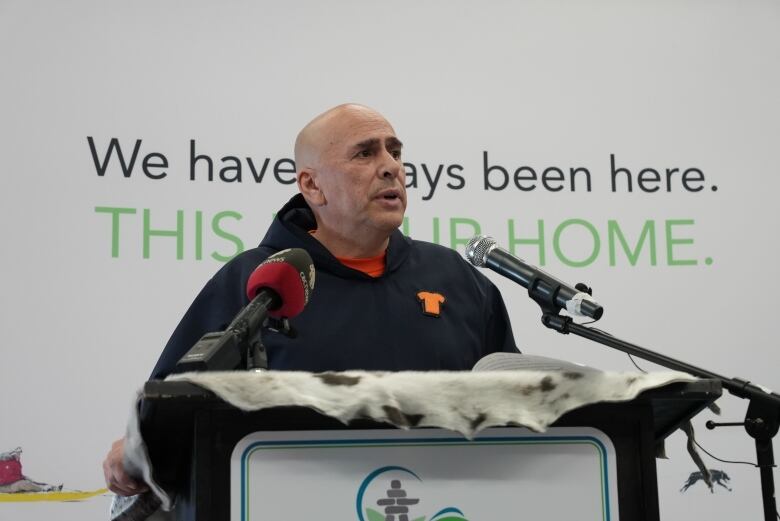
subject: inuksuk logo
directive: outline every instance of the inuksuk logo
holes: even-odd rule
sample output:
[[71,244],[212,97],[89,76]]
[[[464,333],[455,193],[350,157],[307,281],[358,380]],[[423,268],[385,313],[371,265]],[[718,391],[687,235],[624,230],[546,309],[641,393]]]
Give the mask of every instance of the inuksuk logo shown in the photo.
[[[409,516],[410,506],[419,504],[419,499],[409,498],[405,490],[401,487],[401,480],[395,479],[390,481],[390,487],[387,491],[387,496],[376,501],[376,505],[384,509],[384,516],[380,516],[386,521],[409,521]],[[373,510],[370,517],[377,517]]]
[[461,510],[452,506],[441,508],[431,517],[420,515],[427,507],[419,495],[424,494],[422,485],[423,481],[417,474],[407,468],[396,466],[388,466],[374,470],[363,481],[358,489],[357,502],[356,500],[358,521],[468,521]]

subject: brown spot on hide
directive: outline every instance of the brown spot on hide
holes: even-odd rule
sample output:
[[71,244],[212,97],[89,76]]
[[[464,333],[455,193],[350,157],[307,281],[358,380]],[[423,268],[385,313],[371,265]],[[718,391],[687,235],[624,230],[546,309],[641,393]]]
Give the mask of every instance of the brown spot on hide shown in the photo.
[[331,372],[321,373],[313,375],[320,379],[325,385],[340,386],[353,386],[359,383],[361,377],[357,376],[352,376]]
[[563,373],[564,377],[572,380],[576,380],[581,378],[585,375],[583,373],[571,371],[568,371]]
[[470,426],[472,430],[474,430],[478,428],[482,423],[484,423],[487,418],[487,417],[485,413],[480,413],[476,418],[470,419]]
[[417,426],[424,417],[422,414],[408,414],[403,412],[397,408],[389,405],[384,405],[383,408],[387,419],[392,423],[399,426],[407,426],[412,427]]
[[553,378],[550,376],[546,376],[540,381],[539,385],[535,385],[519,386],[515,389],[523,395],[527,396],[536,391],[549,392],[555,389],[558,385],[553,382]]
[[634,376],[632,376],[627,378],[626,383],[627,385],[631,385],[635,382],[636,382],[638,378]]
[[559,402],[564,401],[570,398],[570,394],[568,393],[564,393],[556,398],[550,402],[550,406],[554,406],[558,404]]

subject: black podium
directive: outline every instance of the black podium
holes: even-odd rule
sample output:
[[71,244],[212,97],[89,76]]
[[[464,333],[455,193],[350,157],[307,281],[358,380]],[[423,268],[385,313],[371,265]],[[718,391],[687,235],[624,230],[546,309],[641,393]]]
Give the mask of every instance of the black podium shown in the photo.
[[[175,519],[226,520],[230,515],[230,456],[237,443],[248,434],[260,431],[275,431],[369,429],[388,429],[390,425],[369,421],[354,421],[347,427],[339,421],[303,407],[280,407],[247,413],[231,406],[204,389],[185,382],[148,381],[145,386],[141,404],[141,432],[146,442],[157,483],[177,496]],[[553,426],[592,427],[605,433],[612,441],[617,459],[617,492],[620,520],[658,521],[659,513],[655,458],[658,445],[682,423],[696,414],[721,395],[720,383],[713,380],[701,380],[691,383],[679,383],[644,392],[633,401],[590,405],[566,413]]]

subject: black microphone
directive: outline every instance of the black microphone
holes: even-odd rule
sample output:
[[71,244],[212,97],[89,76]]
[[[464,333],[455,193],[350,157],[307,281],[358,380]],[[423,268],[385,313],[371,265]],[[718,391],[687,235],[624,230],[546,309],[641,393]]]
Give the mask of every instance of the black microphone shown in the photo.
[[595,320],[600,319],[603,313],[603,308],[591,298],[590,294],[571,287],[559,280],[499,247],[493,238],[484,236],[476,236],[468,242],[466,249],[466,258],[473,265],[479,267],[487,267],[528,289],[529,296],[547,311],[557,312],[562,309],[566,309],[569,314],[593,318]]
[[226,370],[237,369],[246,355],[246,348],[269,317],[283,319],[291,318],[300,313],[308,302],[314,286],[315,272],[311,257],[304,249],[294,248],[281,251],[270,256],[255,269],[248,279],[246,292],[250,302],[236,316],[224,331],[207,333],[176,363],[175,372]]

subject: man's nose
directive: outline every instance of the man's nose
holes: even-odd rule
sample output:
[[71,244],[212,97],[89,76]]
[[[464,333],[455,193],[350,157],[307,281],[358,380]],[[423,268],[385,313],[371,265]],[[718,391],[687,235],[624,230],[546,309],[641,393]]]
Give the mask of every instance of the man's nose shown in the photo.
[[403,167],[399,161],[389,152],[385,150],[382,156],[382,162],[380,166],[380,176],[386,178],[393,178],[397,177],[401,174]]

